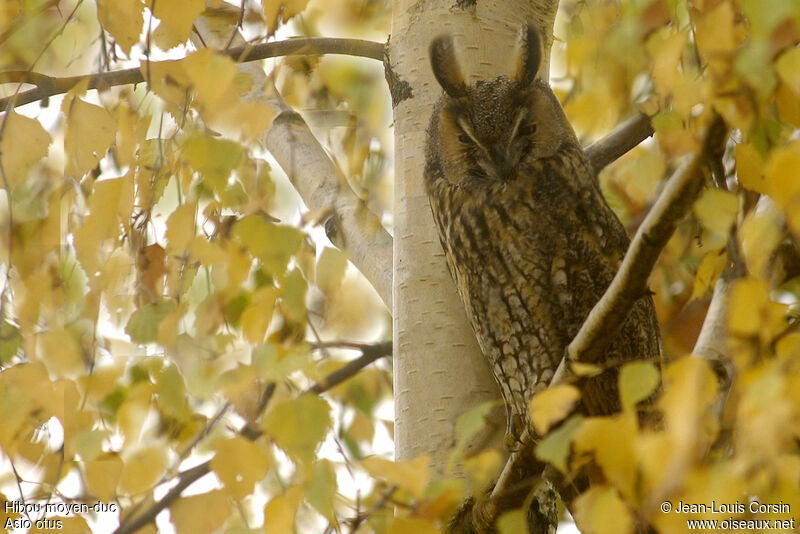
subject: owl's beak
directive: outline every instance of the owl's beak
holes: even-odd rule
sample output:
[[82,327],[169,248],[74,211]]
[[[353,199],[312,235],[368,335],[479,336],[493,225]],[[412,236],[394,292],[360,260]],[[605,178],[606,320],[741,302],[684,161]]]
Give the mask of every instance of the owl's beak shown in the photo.
[[503,180],[509,180],[514,176],[515,170],[514,166],[508,153],[499,146],[493,146],[491,152],[492,159],[499,178]]

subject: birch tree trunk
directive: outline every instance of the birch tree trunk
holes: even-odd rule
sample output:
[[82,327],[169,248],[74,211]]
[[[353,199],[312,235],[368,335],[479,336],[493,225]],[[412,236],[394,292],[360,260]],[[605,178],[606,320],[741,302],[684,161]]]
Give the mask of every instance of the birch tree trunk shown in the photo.
[[[397,459],[409,459],[425,453],[431,456],[434,468],[442,469],[455,442],[454,425],[458,415],[480,403],[499,399],[499,391],[475,340],[449,274],[432,218],[423,182],[425,132],[433,105],[442,93],[429,67],[428,45],[435,36],[445,33],[453,35],[469,82],[508,73],[511,67],[504,60],[511,57],[518,29],[525,22],[535,23],[546,38],[544,68],[539,72],[546,76],[549,71],[549,54],[557,0],[495,0],[478,2],[474,0],[394,0],[388,78],[393,97],[395,140],[394,270],[393,275],[394,325],[395,442]],[[502,416],[472,446],[477,449],[503,435],[505,428],[504,410],[497,410]]]

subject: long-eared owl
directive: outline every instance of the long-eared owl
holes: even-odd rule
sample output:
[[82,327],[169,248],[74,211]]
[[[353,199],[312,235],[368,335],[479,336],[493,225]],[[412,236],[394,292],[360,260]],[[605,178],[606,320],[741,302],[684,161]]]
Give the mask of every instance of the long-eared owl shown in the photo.
[[[518,438],[527,423],[528,405],[533,394],[548,385],[568,345],[593,307],[609,285],[620,264],[629,243],[625,229],[603,197],[595,174],[550,86],[536,77],[542,58],[542,44],[538,31],[531,26],[522,26],[513,74],[467,84],[457,61],[452,39],[448,36],[437,37],[429,47],[433,73],[445,92],[435,107],[427,131],[425,181],[434,218],[450,271],[475,334],[501,389],[509,414],[510,431]],[[600,363],[606,371],[582,384],[582,411],[595,415],[611,413],[619,409],[616,381],[618,365],[630,360],[658,358],[659,337],[653,302],[648,293],[637,301]]]

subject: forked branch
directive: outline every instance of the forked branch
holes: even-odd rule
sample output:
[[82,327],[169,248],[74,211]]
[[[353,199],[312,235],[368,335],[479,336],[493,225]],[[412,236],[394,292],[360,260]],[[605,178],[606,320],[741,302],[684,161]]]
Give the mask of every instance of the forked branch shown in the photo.
[[[679,222],[690,209],[709,174],[708,154],[718,152],[719,146],[725,143],[728,133],[727,126],[719,116],[715,116],[708,127],[701,152],[694,155],[670,177],[664,189],[636,233],[614,278],[601,299],[593,308],[576,336],[568,346],[563,359],[549,385],[574,378],[568,366],[572,362],[592,363],[597,361],[615,337],[633,303],[646,294],[648,278],[657,259]],[[512,475],[524,460],[524,455],[532,453],[531,447],[523,447],[511,454],[490,496],[490,500],[502,495]],[[527,434],[522,436],[523,442],[532,442]]]

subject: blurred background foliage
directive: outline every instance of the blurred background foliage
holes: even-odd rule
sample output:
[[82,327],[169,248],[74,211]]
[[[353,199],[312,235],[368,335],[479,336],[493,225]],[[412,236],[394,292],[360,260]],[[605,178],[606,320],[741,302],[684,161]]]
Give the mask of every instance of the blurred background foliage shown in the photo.
[[[85,81],[63,95],[3,112],[0,127],[0,452],[0,499],[115,503],[123,523],[163,497],[182,471],[210,459],[209,475],[141,532],[305,532],[318,531],[435,532],[469,492],[484,489],[504,463],[496,450],[463,459],[463,444],[484,422],[485,406],[463,415],[454,460],[465,463],[466,480],[433,475],[424,459],[392,463],[391,361],[386,357],[319,395],[313,388],[354,357],[391,338],[390,313],[342,252],[329,244],[322,227],[329,214],[307,209],[274,158],[256,141],[269,128],[279,109],[241,98],[251,84],[231,60],[188,43],[193,24],[206,7],[204,1],[82,0],[5,0],[0,7],[0,69],[68,77],[141,65],[146,82],[89,90]],[[699,151],[700,134],[714,111],[733,129],[721,163],[724,178],[706,189],[669,243],[651,279],[664,340],[663,393],[656,404],[666,424],[658,430],[639,431],[633,405],[657,387],[647,366],[623,373],[627,409],[617,417],[567,421],[549,432],[538,453],[566,473],[593,457],[607,480],[578,499],[575,518],[584,532],[630,532],[636,519],[651,521],[662,532],[684,532],[687,515],[663,514],[656,509],[663,499],[688,502],[783,501],[800,512],[800,334],[796,331],[800,288],[800,3],[782,0],[563,0],[556,25],[551,80],[579,136],[588,144],[639,110],[651,115],[656,135],[612,164],[599,175],[604,193],[632,234],[683,155]],[[286,103],[301,113],[362,202],[391,229],[392,155],[391,103],[379,61],[319,54],[266,60],[264,66]],[[340,36],[386,41],[392,11],[389,0],[246,0],[235,5],[209,2],[218,23],[256,43],[299,36]],[[735,379],[718,414],[718,380],[708,361],[688,357],[703,323],[716,280],[731,261],[743,272],[730,293],[726,355]],[[65,532],[109,531],[120,518],[116,513],[61,516]],[[564,389],[538,412],[545,430],[560,419],[574,394]],[[522,532],[520,512],[502,518],[501,532]],[[39,517],[0,510],[2,524]],[[29,88],[3,78],[2,97]]]

